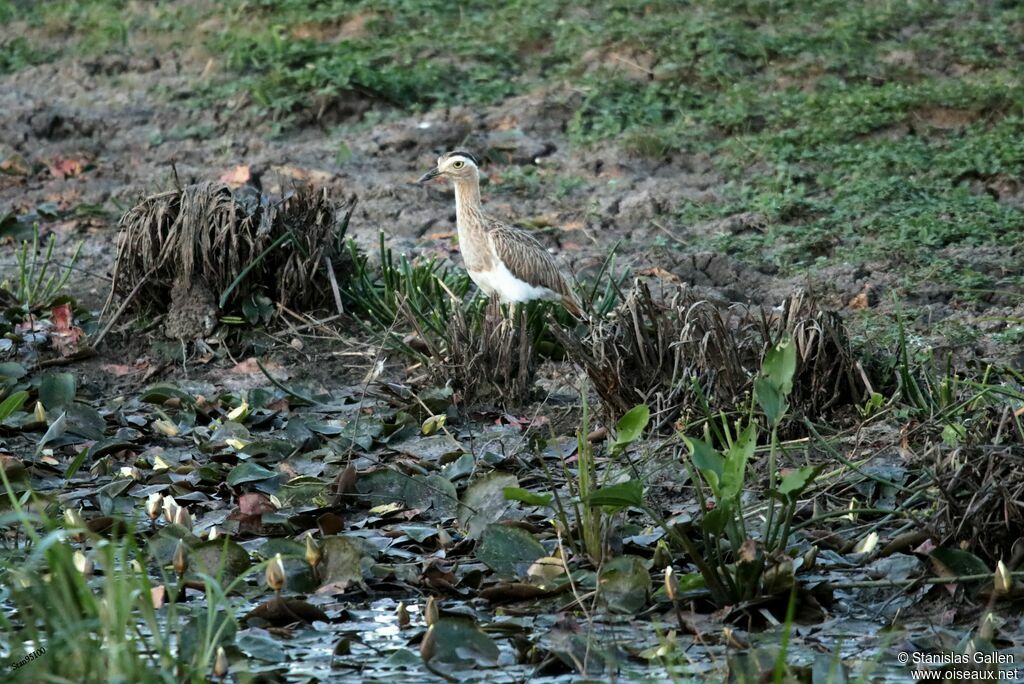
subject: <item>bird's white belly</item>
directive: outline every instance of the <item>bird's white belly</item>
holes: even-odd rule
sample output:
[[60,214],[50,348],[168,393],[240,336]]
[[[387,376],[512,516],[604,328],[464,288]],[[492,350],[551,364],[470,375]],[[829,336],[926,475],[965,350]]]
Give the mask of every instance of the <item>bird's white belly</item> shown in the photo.
[[549,288],[534,286],[514,276],[503,263],[498,262],[496,268],[486,271],[468,271],[471,278],[484,293],[490,296],[497,295],[502,303],[525,302],[538,299],[560,300],[560,296]]

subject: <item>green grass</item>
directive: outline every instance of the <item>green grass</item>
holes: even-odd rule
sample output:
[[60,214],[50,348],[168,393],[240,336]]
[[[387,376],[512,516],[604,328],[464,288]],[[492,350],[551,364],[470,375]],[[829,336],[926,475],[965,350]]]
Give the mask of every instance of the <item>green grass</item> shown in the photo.
[[[674,217],[685,226],[744,211],[759,211],[768,219],[765,231],[714,237],[696,248],[722,250],[790,276],[832,262],[886,259],[907,288],[949,264],[944,248],[1008,245],[1024,238],[1024,213],[983,192],[985,182],[1024,175],[1024,93],[1019,66],[1024,57],[1024,6],[1013,2],[886,0],[852,3],[835,0],[706,0],[684,4],[662,0],[613,0],[585,6],[570,2],[452,3],[435,0],[242,0],[194,5],[130,3],[116,0],[58,1],[31,5],[0,0],[0,21],[22,20],[37,31],[0,49],[0,72],[70,52],[95,52],[139,45],[131,36],[174,33],[180,46],[202,45],[223,68],[223,76],[200,85],[197,102],[209,104],[245,94],[246,115],[278,131],[319,116],[356,95],[402,113],[465,104],[485,105],[550,84],[580,94],[567,132],[577,147],[619,139],[628,153],[655,156],[709,153],[724,181],[718,202],[680,202]],[[1019,287],[1018,272],[999,277],[963,262],[947,275],[971,289]],[[528,170],[508,179],[507,191],[529,191],[539,179]],[[65,45],[51,37],[65,34],[76,37]],[[569,179],[559,192],[569,194],[577,187]]]

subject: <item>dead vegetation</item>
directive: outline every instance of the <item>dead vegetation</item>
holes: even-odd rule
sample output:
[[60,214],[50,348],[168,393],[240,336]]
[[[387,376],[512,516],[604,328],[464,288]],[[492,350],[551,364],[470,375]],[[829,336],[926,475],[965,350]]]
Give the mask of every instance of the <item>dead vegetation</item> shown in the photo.
[[942,545],[961,546],[990,561],[1006,560],[1013,570],[1024,558],[1024,452],[1018,444],[997,447],[985,446],[939,449],[935,465],[935,476],[940,495],[940,503],[933,519],[933,527],[943,536]]
[[452,307],[451,316],[442,335],[434,334],[423,329],[421,318],[404,302],[402,308],[405,318],[416,330],[427,356],[427,370],[432,382],[451,386],[464,406],[492,403],[506,408],[525,404],[528,400],[536,369],[536,358],[533,340],[528,327],[526,307],[518,306],[514,319],[503,313],[496,299],[491,299],[481,316],[461,306]]
[[582,367],[599,395],[608,418],[620,416],[640,402],[652,406],[652,422],[661,431],[670,429],[678,420],[733,411],[749,404],[750,392],[766,351],[788,334],[796,341],[798,361],[791,400],[798,413],[814,418],[864,398],[869,392],[866,378],[852,354],[842,321],[836,313],[815,309],[802,293],[789,298],[779,309],[769,311],[736,305],[726,308],[696,297],[685,287],[674,288],[662,301],[656,301],[646,283],[638,279],[613,316],[595,323],[582,340],[553,325],[552,330],[572,360]]
[[215,313],[232,308],[258,293],[281,305],[308,310],[340,305],[337,281],[348,255],[342,244],[355,199],[348,200],[343,214],[325,191],[302,185],[277,200],[248,185],[235,189],[221,182],[203,182],[148,196],[124,214],[119,223],[120,237],[110,297],[121,296],[123,305],[138,310],[164,312],[170,304],[169,319],[185,317],[184,302],[202,302],[205,310],[215,303]]

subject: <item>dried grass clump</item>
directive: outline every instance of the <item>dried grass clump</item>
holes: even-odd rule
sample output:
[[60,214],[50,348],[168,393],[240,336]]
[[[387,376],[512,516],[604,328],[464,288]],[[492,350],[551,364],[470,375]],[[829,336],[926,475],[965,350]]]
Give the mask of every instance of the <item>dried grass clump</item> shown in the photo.
[[728,412],[749,405],[749,396],[766,350],[788,334],[796,341],[799,361],[790,402],[798,412],[816,418],[833,408],[860,400],[865,393],[863,377],[850,351],[843,324],[835,313],[813,310],[800,293],[786,301],[778,312],[738,306],[724,308],[697,298],[685,287],[676,287],[664,301],[655,301],[646,283],[638,280],[612,318],[594,323],[586,337],[579,339],[553,325],[552,330],[574,362],[583,368],[600,397],[607,417],[613,420],[641,402],[650,405],[659,430],[669,429],[679,418]]
[[490,403],[507,408],[520,406],[528,401],[536,369],[533,340],[528,328],[526,307],[518,306],[514,320],[503,314],[497,300],[492,299],[481,315],[472,310],[468,312],[461,306],[453,307],[443,335],[434,334],[424,330],[419,316],[405,303],[402,308],[405,318],[416,330],[426,351],[428,375],[433,383],[450,385],[459,396],[460,403],[467,406]]
[[942,545],[956,547],[965,542],[970,550],[981,558],[994,562],[1001,559],[1008,562],[1014,555],[1014,544],[1024,537],[1024,449],[1020,445],[963,447],[950,450],[942,449],[935,463],[935,476],[941,499],[931,525],[942,537]]
[[347,258],[342,241],[355,199],[349,199],[345,216],[339,221],[336,207],[325,191],[302,186],[276,201],[250,186],[233,189],[222,182],[205,182],[146,197],[124,215],[119,224],[121,236],[114,270],[112,296],[132,297],[131,306],[138,309],[165,309],[175,283],[201,284],[215,295],[222,308],[231,308],[257,291],[286,306],[309,309],[333,304],[337,287],[327,265],[339,268],[338,257]]

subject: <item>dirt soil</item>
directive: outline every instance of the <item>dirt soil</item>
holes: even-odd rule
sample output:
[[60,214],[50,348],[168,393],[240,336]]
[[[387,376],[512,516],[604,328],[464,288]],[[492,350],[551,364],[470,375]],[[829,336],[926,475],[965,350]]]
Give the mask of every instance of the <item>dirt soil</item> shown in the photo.
[[[555,252],[566,269],[582,275],[595,272],[616,244],[622,269],[667,285],[685,284],[715,302],[776,306],[797,288],[808,289],[823,305],[853,319],[862,310],[892,311],[909,303],[923,308],[911,331],[937,349],[1024,365],[1024,351],[998,343],[996,335],[1011,320],[1024,320],[1021,298],[960,301],[953,295],[957,287],[938,276],[901,302],[890,296],[900,255],[879,263],[835,263],[807,276],[782,276],[763,264],[750,264],[703,247],[708,235],[764,230],[764,218],[751,211],[701,225],[679,225],[672,210],[682,199],[715,204],[723,183],[712,157],[680,154],[657,160],[630,155],[614,142],[583,148],[569,144],[566,132],[578,92],[544,89],[478,110],[459,106],[408,117],[378,102],[354,101],[275,138],[266,126],[252,126],[240,112],[242,102],[228,101],[218,108],[196,108],[188,98],[208,63],[194,54],[170,51],[155,59],[120,56],[61,60],[0,76],[0,152],[15,153],[24,163],[24,173],[0,175],[0,216],[38,213],[40,205],[55,204],[60,219],[39,218],[43,234],[54,234],[65,262],[80,241],[84,243],[69,290],[79,304],[97,313],[107,300],[118,237],[117,218],[144,195],[172,188],[175,176],[183,184],[219,179],[245,165],[273,195],[305,182],[324,187],[337,199],[359,197],[348,233],[373,255],[382,231],[395,253],[442,256],[459,265],[452,191],[444,186],[420,187],[413,182],[446,150],[464,148],[486,158],[484,201],[491,213],[534,227],[534,235]],[[142,325],[126,315],[105,339],[96,356],[73,365],[86,399],[127,395],[161,379],[192,387],[240,389],[266,386],[268,381],[250,357],[259,355],[275,378],[304,387],[342,388],[361,385],[380,357],[379,350],[353,322],[340,321],[330,335],[314,339],[276,328],[240,354],[203,345],[187,348],[163,337],[159,319]],[[932,326],[942,319],[986,332],[969,349],[933,334]],[[1006,268],[1006,253],[989,248],[961,249],[948,256],[993,269]],[[541,371],[541,384],[563,388],[573,369],[566,364]],[[550,419],[557,428],[578,424],[575,408],[554,407]],[[0,244],[0,280],[15,268],[14,249]],[[387,373],[408,382],[402,359],[390,359]],[[104,217],[73,214],[82,204],[105,207]],[[533,165],[540,185],[516,181]],[[570,176],[575,181],[567,190],[545,185]],[[895,444],[893,434],[877,440]],[[878,618],[865,608],[865,621]]]

